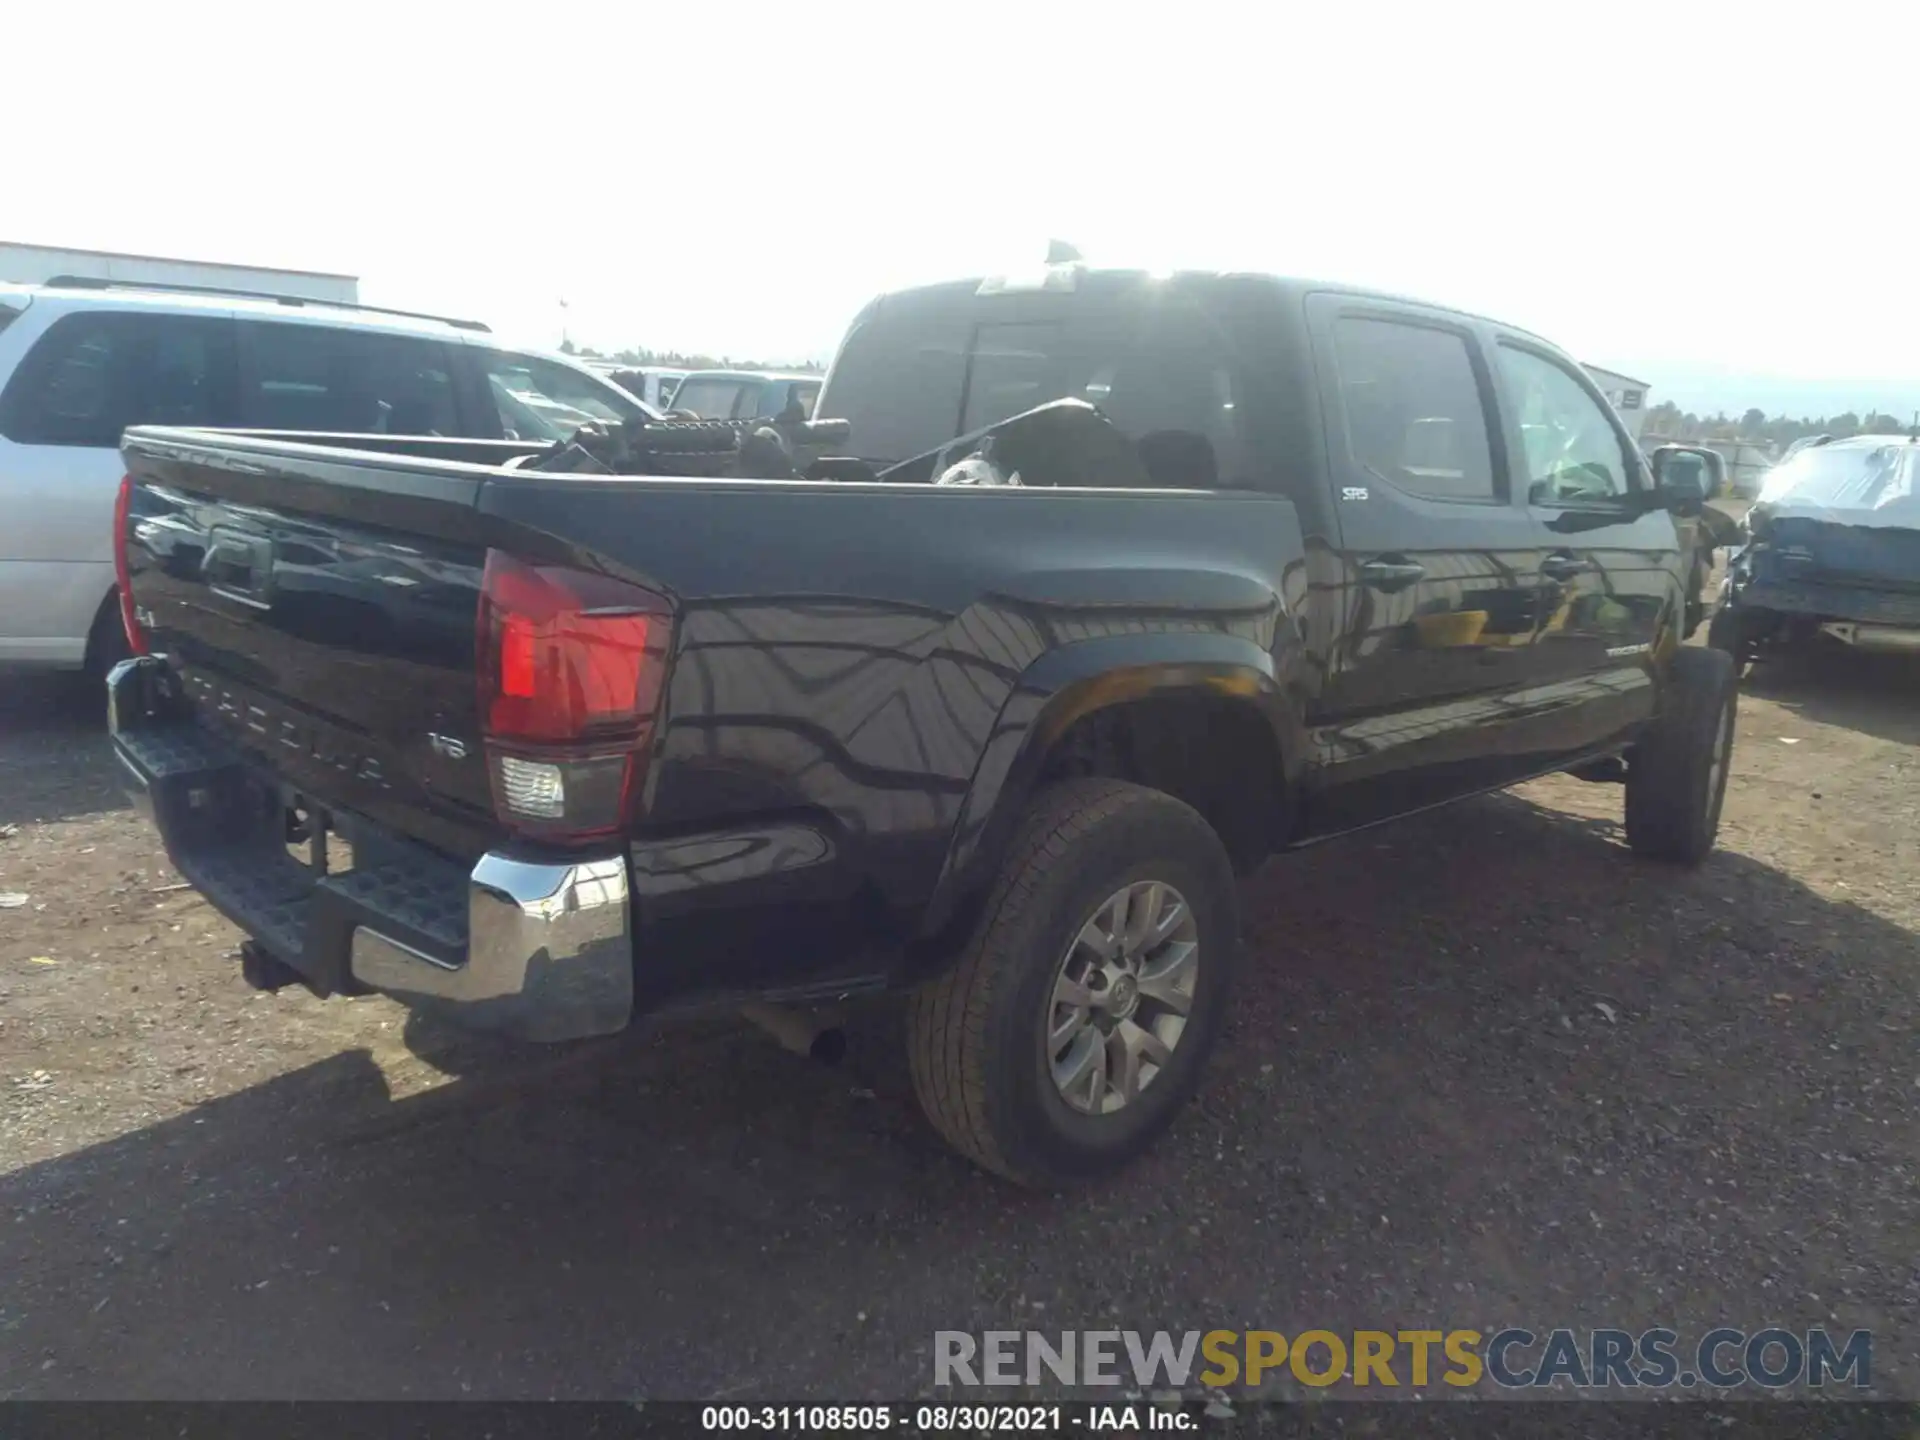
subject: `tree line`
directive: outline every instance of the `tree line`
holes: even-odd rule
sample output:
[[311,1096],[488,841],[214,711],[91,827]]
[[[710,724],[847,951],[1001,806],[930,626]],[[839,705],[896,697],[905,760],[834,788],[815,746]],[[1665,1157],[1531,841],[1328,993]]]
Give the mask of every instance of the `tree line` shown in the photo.
[[1778,450],[1799,439],[1824,434],[1839,438],[1865,434],[1907,434],[1916,422],[1880,412],[1861,414],[1850,411],[1834,416],[1813,418],[1771,417],[1756,407],[1735,418],[1722,412],[1704,416],[1682,410],[1670,400],[1649,407],[1644,435],[1682,441],[1744,442]]
[[825,366],[817,361],[790,363],[731,358],[704,354],[632,348],[606,353],[587,347],[576,346],[569,340],[563,340],[560,348],[563,353],[586,359],[602,360],[637,366],[651,366],[681,370],[729,369],[768,370],[815,374],[824,372]]

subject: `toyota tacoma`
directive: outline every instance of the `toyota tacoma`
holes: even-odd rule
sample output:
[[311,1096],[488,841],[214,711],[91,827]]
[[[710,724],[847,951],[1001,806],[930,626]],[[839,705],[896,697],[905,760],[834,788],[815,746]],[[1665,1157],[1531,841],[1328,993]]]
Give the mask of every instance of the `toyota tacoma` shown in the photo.
[[869,992],[902,993],[914,1088],[935,1128],[973,1161],[1020,1182],[1055,1185],[1113,1170],[1148,1144],[1196,1089],[1236,978],[1236,879],[1277,853],[1553,771],[1624,784],[1626,839],[1638,855],[1693,865],[1715,841],[1737,696],[1728,655],[1682,644],[1688,567],[1674,517],[1698,512],[1698,486],[1661,485],[1582,367],[1532,334],[1456,310],[1344,288],[1244,274],[1147,275],[1071,264],[884,295],[854,321],[804,433],[653,419],[584,430],[570,442],[407,440],[138,428],[126,433],[117,551],[132,658],[108,682],[113,743],[181,874],[247,933],[245,978],[337,996],[376,992],[535,1041],[583,1038],[696,1007],[795,1016]]

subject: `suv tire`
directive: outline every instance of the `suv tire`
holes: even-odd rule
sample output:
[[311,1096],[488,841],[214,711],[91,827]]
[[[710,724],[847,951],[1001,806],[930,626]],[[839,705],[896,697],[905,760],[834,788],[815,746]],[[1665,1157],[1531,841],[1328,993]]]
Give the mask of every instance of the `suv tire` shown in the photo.
[[[118,589],[110,591],[97,614],[89,633],[83,665],[85,682],[96,690],[104,684],[107,675],[119,661],[130,658],[133,653],[127,637],[120,607]],[[98,696],[104,709],[104,696]]]
[[954,967],[910,997],[906,1044],[916,1094],[930,1122],[953,1147],[983,1167],[1020,1184],[1045,1186],[1085,1180],[1116,1170],[1148,1147],[1196,1089],[1222,1021],[1238,951],[1237,890],[1227,850],[1199,812],[1169,795],[1126,782],[1097,778],[1069,780],[1041,792],[1022,821],[968,943]]
[[1719,649],[1685,646],[1674,653],[1661,713],[1630,753],[1626,791],[1625,822],[1629,845],[1638,855],[1690,866],[1700,864],[1713,849],[1723,803],[1737,709],[1737,673],[1732,657]]

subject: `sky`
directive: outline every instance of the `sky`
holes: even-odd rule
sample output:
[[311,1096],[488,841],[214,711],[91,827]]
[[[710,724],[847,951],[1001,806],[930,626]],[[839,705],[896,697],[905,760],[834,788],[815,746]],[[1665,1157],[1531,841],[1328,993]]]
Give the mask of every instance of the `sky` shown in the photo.
[[0,239],[356,273],[364,302],[477,316],[520,343],[679,349],[783,361],[829,358],[845,323],[872,294],[902,284],[1031,266],[1059,236],[1097,263],[1249,268],[1378,286],[1500,317],[1695,410],[1920,409],[1920,106],[1911,77],[1920,42],[1920,7],[1834,0],[1816,7],[1705,3],[1222,5],[835,3],[649,3],[228,5],[207,0],[87,8],[86,31],[46,0],[23,0],[6,25]]

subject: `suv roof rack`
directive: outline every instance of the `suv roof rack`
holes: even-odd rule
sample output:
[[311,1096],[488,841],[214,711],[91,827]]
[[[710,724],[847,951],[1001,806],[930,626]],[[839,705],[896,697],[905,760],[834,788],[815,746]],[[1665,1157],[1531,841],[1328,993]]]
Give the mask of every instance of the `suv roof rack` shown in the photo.
[[350,302],[289,295],[273,292],[167,282],[120,280],[74,275],[57,275],[41,283],[47,288],[144,290],[272,301],[290,307],[316,305],[395,317],[434,321],[465,330],[491,333],[490,326],[480,321]]

